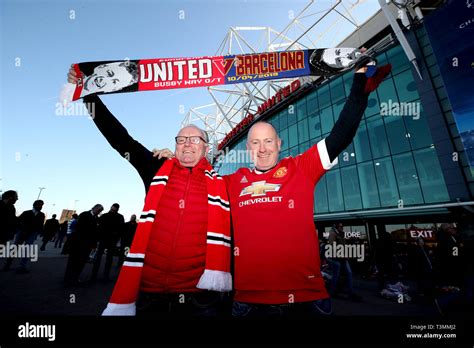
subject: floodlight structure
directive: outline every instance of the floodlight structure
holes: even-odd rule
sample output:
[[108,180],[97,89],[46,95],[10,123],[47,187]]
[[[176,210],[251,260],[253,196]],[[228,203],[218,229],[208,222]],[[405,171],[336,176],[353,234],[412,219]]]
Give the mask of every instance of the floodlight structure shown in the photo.
[[[225,55],[280,51],[329,47],[333,47],[343,40],[346,36],[360,28],[359,22],[354,18],[353,13],[356,8],[367,2],[363,0],[336,0],[321,2],[312,0],[296,15],[291,9],[288,14],[290,22],[283,30],[279,31],[267,26],[257,27],[230,27],[217,50],[216,55]],[[192,123],[201,125],[209,134],[211,149],[211,155],[216,152],[219,142],[244,118],[250,113],[256,114],[259,106],[282,88],[296,79],[294,78],[227,85],[207,87],[211,99],[211,103],[190,108],[183,120],[181,126],[183,127]],[[302,84],[314,81],[315,77],[308,76],[299,78]]]

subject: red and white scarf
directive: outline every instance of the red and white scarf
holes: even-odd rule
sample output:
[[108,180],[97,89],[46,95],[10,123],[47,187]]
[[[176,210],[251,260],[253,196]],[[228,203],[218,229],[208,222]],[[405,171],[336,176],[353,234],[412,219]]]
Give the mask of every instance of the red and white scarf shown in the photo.
[[[171,171],[177,160],[169,158],[160,168],[153,179],[146,197],[143,211],[138,222],[137,230],[130,250],[122,267],[110,300],[102,315],[136,315],[136,304],[147,246],[161,196],[165,189]],[[205,171],[207,185],[208,205],[207,247],[205,269],[196,287],[202,289],[224,292],[232,290],[232,279],[230,271],[231,244],[230,229],[230,208],[225,183],[222,177],[215,172],[208,162]]]

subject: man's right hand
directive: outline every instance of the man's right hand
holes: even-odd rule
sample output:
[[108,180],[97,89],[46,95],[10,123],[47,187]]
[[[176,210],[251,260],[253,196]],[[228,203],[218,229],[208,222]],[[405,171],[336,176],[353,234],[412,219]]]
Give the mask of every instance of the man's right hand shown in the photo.
[[171,150],[167,148],[163,149],[158,149],[154,148],[152,151],[153,153],[153,157],[158,157],[158,159],[165,158],[170,158],[174,157],[174,154]]
[[67,81],[70,83],[76,84],[78,79],[78,77],[74,68],[74,64],[71,64],[71,66],[68,72],[67,77]]

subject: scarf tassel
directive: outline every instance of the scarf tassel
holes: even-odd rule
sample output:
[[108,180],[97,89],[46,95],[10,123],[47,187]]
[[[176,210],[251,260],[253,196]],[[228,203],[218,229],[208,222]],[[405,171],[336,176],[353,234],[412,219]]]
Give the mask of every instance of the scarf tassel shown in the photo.
[[197,288],[221,292],[226,292],[232,290],[232,277],[230,273],[221,271],[211,270],[206,269],[202,275],[197,285]]

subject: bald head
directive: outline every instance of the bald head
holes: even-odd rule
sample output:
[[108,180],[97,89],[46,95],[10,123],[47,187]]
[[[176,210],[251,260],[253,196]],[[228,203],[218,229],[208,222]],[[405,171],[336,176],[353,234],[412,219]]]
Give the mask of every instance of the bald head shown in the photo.
[[279,154],[281,147],[281,141],[276,132],[275,128],[270,124],[266,122],[257,122],[249,130],[247,138],[247,148],[250,152],[250,155],[258,170],[267,170],[273,168],[278,162]]

